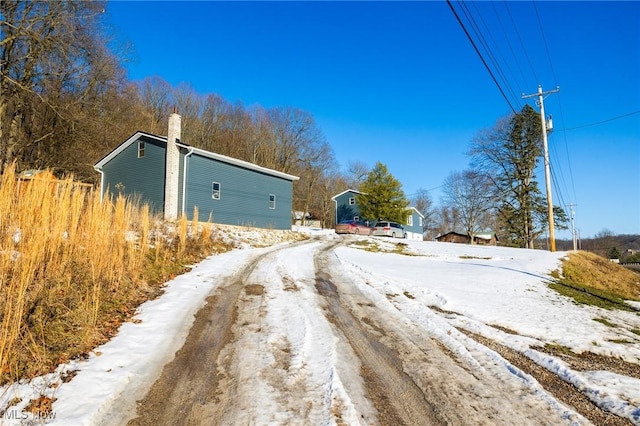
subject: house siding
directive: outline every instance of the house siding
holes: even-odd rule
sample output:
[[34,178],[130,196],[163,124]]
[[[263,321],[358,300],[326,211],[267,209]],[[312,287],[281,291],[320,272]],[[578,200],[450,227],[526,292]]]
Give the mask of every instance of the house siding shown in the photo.
[[357,202],[351,206],[349,203],[349,198],[357,198],[358,193],[349,191],[334,197],[336,204],[336,223],[348,220],[352,220],[357,217],[364,219],[360,217],[360,211]]
[[408,235],[408,238],[416,240],[423,240],[422,218],[420,214],[413,207],[410,211],[410,215],[412,219],[412,225],[403,224],[403,226]]
[[[165,144],[142,135],[111,160],[103,166],[102,170],[104,174],[103,191],[115,194],[121,193],[128,196],[139,197],[150,205],[153,212],[161,212],[164,204],[165,154]],[[138,159],[138,141],[143,141],[145,145],[145,156]]]
[[[247,226],[276,229],[291,229],[292,182],[286,179],[269,175],[195,154],[188,157],[185,212],[189,218],[193,218],[194,206],[198,208],[199,220],[206,221],[211,217],[212,222],[231,225]],[[220,199],[212,199],[212,182],[218,182],[220,186]],[[275,209],[269,209],[269,194],[274,194],[276,198]]]

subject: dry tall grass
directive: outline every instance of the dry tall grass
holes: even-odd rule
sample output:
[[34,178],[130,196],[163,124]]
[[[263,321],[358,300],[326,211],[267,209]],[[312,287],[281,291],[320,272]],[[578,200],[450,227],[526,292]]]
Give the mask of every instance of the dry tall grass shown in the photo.
[[177,228],[169,227],[152,215],[148,207],[121,196],[101,202],[98,193],[75,185],[71,176],[58,182],[33,180],[18,187],[15,167],[9,167],[0,178],[0,383],[41,374],[50,370],[61,362],[85,353],[111,336],[123,320],[132,315],[139,303],[159,293],[159,285],[172,276],[183,271],[185,266],[214,251],[227,249],[212,240],[209,226],[195,227],[184,218],[178,221]]
[[627,269],[604,258],[596,254],[583,251],[570,253],[568,257],[562,264],[562,272],[563,280],[572,283],[608,292],[629,300],[640,300],[640,276]]

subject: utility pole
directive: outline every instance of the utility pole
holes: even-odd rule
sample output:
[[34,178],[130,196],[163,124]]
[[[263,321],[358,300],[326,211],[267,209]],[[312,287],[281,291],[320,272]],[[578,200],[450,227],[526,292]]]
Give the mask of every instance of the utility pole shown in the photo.
[[575,219],[575,213],[573,208],[578,206],[575,204],[568,204],[569,209],[570,207],[571,220],[572,232],[573,246],[573,250],[576,251],[577,249],[577,236],[575,226],[575,222],[574,217]]
[[547,137],[547,125],[544,113],[544,96],[550,94],[559,92],[559,87],[551,91],[543,92],[541,84],[539,85],[537,93],[528,95],[522,94],[522,98],[524,99],[538,96],[538,100],[536,103],[540,108],[540,113],[542,125],[542,129],[544,153],[545,174],[547,198],[549,227],[550,249],[551,252],[555,252],[554,220],[553,213],[553,207],[551,189],[550,167],[548,146]]

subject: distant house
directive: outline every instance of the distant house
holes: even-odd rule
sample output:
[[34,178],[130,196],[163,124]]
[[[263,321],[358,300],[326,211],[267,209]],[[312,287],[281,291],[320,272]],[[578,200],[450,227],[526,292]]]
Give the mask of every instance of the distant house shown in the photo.
[[409,212],[411,212],[403,226],[407,234],[407,239],[419,240],[423,240],[423,225],[424,217],[415,207],[411,207]]
[[357,195],[362,195],[362,193],[356,190],[348,189],[332,197],[332,199],[335,203],[335,223],[352,220],[366,220],[366,218],[362,218],[360,214],[360,210],[356,200]]
[[435,239],[439,242],[461,243],[468,244],[470,243],[470,239],[469,235],[459,233],[455,232],[448,232],[448,233],[437,236]]
[[[447,242],[456,243],[471,244],[471,238],[469,235],[455,232],[448,232],[448,233],[437,236],[436,239],[439,242]],[[497,245],[498,238],[495,233],[482,233],[474,236],[474,244],[481,245]]]
[[100,191],[102,196],[109,192],[139,197],[141,201],[149,204],[154,212],[163,213],[166,220],[174,220],[184,213],[191,220],[197,208],[199,221],[211,220],[215,223],[277,229],[291,229],[292,215],[292,195],[293,183],[298,177],[233,158],[192,147],[180,141],[181,117],[174,113],[169,117],[169,129],[167,137],[140,132],[136,133],[93,166],[101,175]]
[[[354,220],[368,221],[373,226],[378,218],[368,218],[362,217],[357,201],[357,196],[367,196],[363,193],[352,189],[348,189],[332,197],[336,207],[336,224],[343,221]],[[410,214],[402,224],[407,234],[407,239],[423,240],[422,228],[424,217],[417,209],[410,207]]]
[[474,236],[474,240],[475,244],[482,245],[487,245],[496,246],[498,242],[498,238],[496,234],[494,233],[488,232],[490,233],[481,233],[477,234]]

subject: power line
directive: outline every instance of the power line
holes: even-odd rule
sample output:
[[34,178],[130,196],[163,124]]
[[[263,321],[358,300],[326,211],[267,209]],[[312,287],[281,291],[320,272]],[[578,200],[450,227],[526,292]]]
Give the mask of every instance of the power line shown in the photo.
[[516,115],[516,111],[507,97],[490,68],[467,30],[460,18],[458,14],[453,7],[450,0],[447,0],[447,3],[462,29],[478,55],[486,69],[489,73],[494,82],[498,88],[503,97],[513,112]]
[[535,71],[535,67],[533,67],[532,63],[527,53],[527,50],[523,42],[519,32],[517,28],[518,28],[510,12],[507,2],[505,0],[504,4],[508,14],[510,18],[515,32],[517,36],[518,40],[520,44],[521,50],[524,54],[527,61],[536,81],[540,81],[537,76]]
[[[567,136],[566,132],[562,132],[566,155],[568,168],[569,168],[569,176],[570,176],[572,192],[574,201],[577,201],[575,186],[575,182],[573,178],[572,168],[571,161],[571,156],[569,152],[569,148],[567,140]],[[560,109],[560,115],[561,121],[564,125],[564,115],[563,108],[561,100],[563,95],[559,94],[558,99],[558,105]]]
[[540,30],[540,32],[542,36],[543,42],[551,70],[554,79],[556,84],[557,84],[557,79],[555,73],[548,46],[543,28],[541,21],[536,4],[534,0],[533,5],[537,19]]
[[562,129],[558,130],[564,132],[578,129],[603,124],[612,121],[628,117],[640,113],[640,109],[629,113],[614,117],[600,121],[592,123],[574,127]]
[[[549,144],[550,148],[553,152],[551,163],[552,169],[552,176],[554,180],[555,192],[559,194],[559,197],[561,201],[561,205],[566,205],[564,198],[565,191],[568,194],[566,181],[562,169],[559,165],[559,161],[556,161],[559,156],[555,148],[555,144],[551,144],[552,137]],[[574,192],[574,202],[575,200],[575,190]],[[554,172],[558,169],[558,173]]]
[[[483,17],[478,8],[477,3],[472,2],[480,22],[484,26],[484,31],[482,31],[474,16],[469,9],[466,2],[460,2],[467,18],[475,32],[477,38],[481,43],[493,66],[506,88],[505,90],[509,92],[511,96],[511,100],[517,100],[514,102],[520,109],[520,102],[504,72],[501,66],[501,63],[506,65],[509,72],[509,61],[505,60],[499,47],[492,35],[491,31],[484,21]],[[493,50],[485,36],[486,33],[494,48]],[[493,51],[498,51],[496,56]],[[498,61],[497,56],[503,61]]]
[[444,187],[444,185],[440,185],[429,189],[420,189],[417,191],[411,194],[406,194],[404,195],[408,198],[412,198],[417,195],[421,194],[423,192],[428,192]]
[[[522,80],[517,84],[521,87],[524,87],[526,84],[527,78],[526,78],[520,63],[517,58],[514,48],[511,42],[512,37],[508,36],[507,32],[500,15],[496,7],[496,2],[491,2],[492,7],[497,20],[499,24],[510,53],[513,60]],[[505,61],[510,72],[511,72],[510,61]]]

